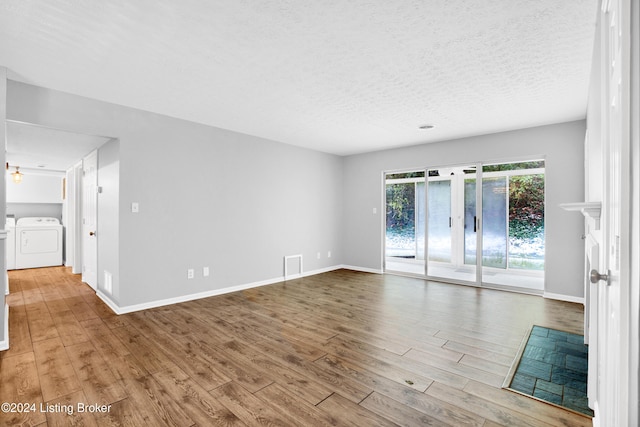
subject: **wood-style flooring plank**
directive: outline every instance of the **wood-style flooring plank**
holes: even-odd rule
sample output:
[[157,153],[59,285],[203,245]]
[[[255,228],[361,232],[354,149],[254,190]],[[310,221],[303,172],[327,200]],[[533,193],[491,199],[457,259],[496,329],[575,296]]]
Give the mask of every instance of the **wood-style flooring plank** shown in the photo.
[[69,346],[80,343],[87,342],[88,338],[80,324],[70,310],[65,310],[59,312],[53,313],[52,317],[60,338],[65,346]]
[[116,427],[125,426],[129,427],[146,426],[159,426],[163,425],[161,420],[152,413],[146,408],[141,408],[137,407],[138,401],[132,398],[128,398],[117,402],[111,405],[107,411],[94,414],[97,424],[101,427]]
[[374,392],[360,404],[365,408],[400,425],[413,426],[423,425],[424,426],[437,426],[450,427],[454,425],[436,419],[416,410],[407,407],[399,402],[380,394]]
[[449,422],[453,422],[457,425],[482,426],[484,419],[464,409],[439,400],[411,388],[407,386],[363,370],[345,361],[327,355],[321,360],[315,362],[326,366],[341,374],[347,375],[369,386],[377,393],[390,398],[418,411],[440,420]]
[[86,302],[83,297],[79,296],[75,296],[64,299],[66,304],[79,322],[91,319],[99,319],[99,316],[95,312]]
[[79,404],[85,404],[89,405],[90,401],[82,391],[80,391],[52,400],[43,405],[46,412],[47,427],[85,426],[89,427],[98,426],[93,412],[88,411],[84,408],[79,406]]
[[443,348],[456,352],[462,355],[470,355],[478,358],[508,366],[512,363],[515,353],[507,355],[497,353],[492,351],[486,350],[471,345],[449,340],[443,346]]
[[53,338],[47,340],[35,342],[34,347],[35,358],[42,389],[43,400],[46,402],[69,394],[81,390],[81,386],[60,338]]
[[515,351],[519,348],[519,344],[510,347],[498,343],[494,343],[480,339],[452,332],[440,331],[435,336],[445,339],[449,341],[453,341],[469,345],[481,349],[508,356],[513,355]]
[[195,423],[185,412],[182,407],[181,402],[174,400],[164,387],[151,376],[151,375],[135,379],[128,379],[123,381],[129,395],[129,399],[138,410],[143,413],[145,418],[155,420],[150,425],[169,425],[183,427],[191,426]]
[[114,353],[122,356],[130,354],[130,352],[118,337],[114,334],[112,329],[108,327],[100,318],[95,318],[82,321],[79,322],[88,338],[92,343],[101,353],[101,354]]
[[75,345],[66,347],[67,354],[86,395],[92,403],[98,403],[102,405],[114,403],[127,397],[125,390],[109,368],[109,361],[102,356],[96,349],[91,342],[85,342]]
[[31,340],[34,342],[57,337],[59,334],[54,321],[49,312],[46,304],[42,301],[26,304],[25,306],[29,328],[31,335]]
[[[459,407],[463,407],[477,414],[482,417],[500,424],[507,426],[538,427],[547,427],[551,425],[535,418],[519,412],[507,406],[496,405],[492,405],[490,401],[464,391],[455,389],[435,382],[425,393],[429,395]],[[501,391],[508,393],[505,389]]]
[[196,424],[201,425],[240,426],[244,424],[239,418],[201,387],[189,376],[183,371],[177,367],[172,368],[153,374],[154,379],[160,384],[171,398],[177,402],[180,402],[182,408],[185,412]]
[[125,326],[112,331],[121,340],[132,355],[138,360],[144,362],[144,366],[147,371],[152,373],[167,369],[175,365],[165,354],[160,348],[136,329],[130,326]]
[[231,382],[209,392],[210,394],[223,404],[227,409],[248,426],[279,426],[283,427],[297,425],[294,421],[284,413],[275,409],[262,400],[251,393],[235,382]]
[[263,371],[266,377],[284,386],[306,401],[314,405],[319,403],[333,393],[332,388],[314,380],[310,376],[301,374],[297,371],[290,368],[265,355],[261,352],[250,346],[237,340],[225,343],[221,346],[221,350],[236,360],[252,364]]
[[482,398],[495,404],[515,409],[517,411],[555,426],[586,427],[592,425],[591,419],[583,415],[580,415],[534,399],[512,392],[505,392],[505,390],[499,390],[471,380],[463,391]]
[[257,391],[272,383],[274,381],[262,371],[252,364],[246,364],[229,357],[221,350],[214,346],[209,345],[206,341],[201,339],[196,344],[198,347],[199,355],[211,364],[218,371],[227,377],[240,384],[252,393]]
[[397,424],[385,418],[384,418],[369,410],[336,393],[334,393],[316,406],[321,409],[348,424],[354,426],[387,427],[395,427]]
[[350,378],[334,372],[307,360],[305,358],[298,355],[289,347],[277,345],[268,341],[260,341],[253,344],[256,348],[261,350],[266,354],[293,370],[303,375],[307,375],[313,380],[330,388],[339,392],[344,396],[356,402],[360,401],[371,392],[371,389]]
[[294,425],[309,426],[327,427],[336,426],[349,426],[349,423],[335,414],[328,413],[319,409],[315,406],[305,402],[301,402],[296,396],[276,383],[274,383],[258,391],[255,395],[263,400],[280,412],[285,414],[297,423]]
[[0,411],[0,425],[7,426],[15,425],[34,426],[39,424],[45,421],[45,414],[39,411],[40,405],[43,402],[40,381],[38,374],[35,358],[33,352],[27,352],[4,358],[0,360],[0,402],[4,403],[27,404],[32,405],[35,410],[19,411],[14,412],[8,411]]
[[463,383],[467,384],[465,379],[454,374],[446,373],[434,368],[429,372],[418,373],[416,370],[408,369],[403,365],[391,363],[387,361],[378,353],[373,355],[351,348],[343,342],[338,344],[335,339],[331,339],[324,348],[331,354],[338,357],[349,361],[369,371],[420,391],[426,390],[437,377],[448,382],[455,382],[462,387]]

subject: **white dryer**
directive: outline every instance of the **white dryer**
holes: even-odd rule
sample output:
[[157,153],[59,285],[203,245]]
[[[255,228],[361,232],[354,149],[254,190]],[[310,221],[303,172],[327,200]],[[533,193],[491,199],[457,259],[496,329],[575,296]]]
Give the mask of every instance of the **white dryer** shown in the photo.
[[15,218],[11,217],[6,218],[5,228],[7,232],[5,251],[6,257],[6,266],[7,270],[12,270],[16,268],[15,263],[15,224],[16,226]]
[[17,220],[16,227],[15,269],[21,269],[62,265],[63,243],[63,228],[57,218],[39,217],[25,217]]

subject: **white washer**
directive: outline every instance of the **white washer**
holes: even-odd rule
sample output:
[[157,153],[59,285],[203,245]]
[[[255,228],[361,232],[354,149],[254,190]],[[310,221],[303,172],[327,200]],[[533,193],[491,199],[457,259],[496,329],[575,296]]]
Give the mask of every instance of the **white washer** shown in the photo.
[[63,228],[57,218],[39,217],[26,217],[17,219],[15,237],[16,241],[15,252],[15,269],[21,269],[62,265],[63,241]]
[[15,229],[16,223],[15,218],[11,217],[7,217],[6,220],[5,228],[7,232],[5,251],[6,257],[6,266],[7,270],[12,270],[16,268],[15,257]]

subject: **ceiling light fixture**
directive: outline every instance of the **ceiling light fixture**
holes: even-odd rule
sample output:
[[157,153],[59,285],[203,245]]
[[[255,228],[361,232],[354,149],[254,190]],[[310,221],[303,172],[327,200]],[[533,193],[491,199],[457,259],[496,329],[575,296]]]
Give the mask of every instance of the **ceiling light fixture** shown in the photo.
[[15,166],[16,170],[11,174],[13,182],[17,184],[21,183],[23,178],[23,174],[19,171],[19,167],[17,165],[16,168]]
[[427,125],[423,125],[419,126],[419,129],[424,130],[429,130],[434,128],[435,127],[434,125],[426,124]]

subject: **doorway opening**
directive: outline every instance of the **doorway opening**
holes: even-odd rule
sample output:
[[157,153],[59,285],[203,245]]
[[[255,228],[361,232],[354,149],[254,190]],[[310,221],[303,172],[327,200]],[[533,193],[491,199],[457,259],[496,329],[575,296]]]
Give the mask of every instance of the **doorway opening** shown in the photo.
[[[54,265],[63,264],[72,268],[73,273],[83,273],[83,279],[95,290],[98,286],[94,275],[90,278],[84,274],[87,266],[91,266],[90,271],[97,271],[97,254],[89,260],[84,251],[88,245],[82,238],[86,232],[83,228],[86,223],[84,212],[97,207],[97,193],[95,184],[92,188],[84,188],[83,182],[87,174],[82,165],[86,160],[88,153],[94,153],[113,139],[109,137],[90,135],[18,121],[6,120],[7,136],[6,158],[7,163],[19,167],[24,176],[20,185],[7,180],[6,197],[7,217],[14,220],[32,217],[44,220],[54,219],[63,226],[63,230],[57,240],[57,247],[61,248],[61,257]],[[24,268],[11,259],[16,257],[14,249],[13,255],[7,250],[6,269]],[[42,267],[54,264],[43,262],[33,264],[28,267]]]

